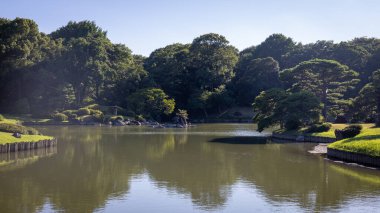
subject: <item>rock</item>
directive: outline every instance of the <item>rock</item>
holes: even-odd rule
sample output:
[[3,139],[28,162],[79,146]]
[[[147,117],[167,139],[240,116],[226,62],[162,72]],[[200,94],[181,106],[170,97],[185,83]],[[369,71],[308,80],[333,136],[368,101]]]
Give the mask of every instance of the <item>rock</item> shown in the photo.
[[21,134],[19,133],[13,133],[12,136],[17,138],[21,138]]
[[113,120],[113,125],[116,126],[124,126],[125,124],[123,121],[119,120],[115,120],[114,122]]
[[139,125],[140,127],[141,123],[138,121],[132,120],[131,122],[130,120],[130,125]]

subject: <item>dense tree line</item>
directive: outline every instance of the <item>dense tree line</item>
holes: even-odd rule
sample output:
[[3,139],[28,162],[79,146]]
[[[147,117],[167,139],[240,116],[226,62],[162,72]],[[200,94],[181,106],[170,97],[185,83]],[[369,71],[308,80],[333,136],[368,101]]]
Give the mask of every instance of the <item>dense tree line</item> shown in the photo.
[[[264,95],[273,94],[280,95],[279,110],[270,115],[261,114],[268,119],[276,119],[272,116],[279,113],[298,123],[297,119],[291,118],[293,113],[286,104],[294,103],[297,98],[312,106],[310,116],[315,119],[314,111],[319,109],[325,120],[333,120],[338,117],[355,121],[374,121],[379,114],[379,103],[378,74],[380,67],[380,39],[363,37],[338,43],[331,41],[319,41],[308,44],[303,44],[281,34],[273,34],[259,45],[249,47],[239,52],[224,36],[212,33],[199,36],[189,44],[176,43],[153,51],[149,57],[134,55],[130,49],[122,44],[114,44],[108,38],[106,32],[91,21],[71,22],[48,35],[40,32],[36,23],[28,19],[17,18],[13,20],[0,18],[0,111],[6,113],[30,113],[38,115],[45,115],[55,111],[81,107],[93,103],[112,106],[120,106],[131,112],[148,116],[153,118],[171,114],[176,109],[187,109],[191,116],[206,117],[210,114],[219,114],[233,106],[251,106],[257,96],[255,108],[260,113],[260,101],[266,100],[264,107],[270,108],[271,98]],[[321,107],[315,106],[315,100],[319,101]],[[290,113],[285,116],[284,109]]]

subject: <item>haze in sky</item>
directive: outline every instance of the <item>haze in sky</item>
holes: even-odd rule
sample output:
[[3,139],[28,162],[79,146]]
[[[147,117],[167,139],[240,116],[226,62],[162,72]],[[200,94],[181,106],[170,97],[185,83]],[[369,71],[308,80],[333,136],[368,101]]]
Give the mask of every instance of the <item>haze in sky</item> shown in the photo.
[[1,0],[0,17],[12,19],[18,17],[34,19],[42,32],[49,33],[64,25],[69,21],[91,20],[108,32],[108,36],[114,43],[124,43],[136,54],[141,54],[147,56],[154,50],[176,42],[189,43],[197,36],[212,32],[222,34],[235,46],[241,50],[247,47],[261,43],[265,38],[274,33],[282,33],[302,43],[314,42],[318,40],[333,40],[337,42],[363,36],[372,37],[380,37],[380,1],[376,0],[231,0],[116,0],[66,0],[62,1],[42,0]]

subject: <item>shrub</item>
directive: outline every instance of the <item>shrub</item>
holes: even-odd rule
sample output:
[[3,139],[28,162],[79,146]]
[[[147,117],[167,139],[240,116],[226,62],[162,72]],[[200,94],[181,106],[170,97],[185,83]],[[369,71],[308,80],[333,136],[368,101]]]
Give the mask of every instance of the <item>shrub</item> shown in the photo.
[[39,131],[35,129],[30,127],[26,127],[27,129],[28,134],[31,135],[38,135],[39,133]]
[[96,113],[92,115],[97,122],[103,122],[104,121],[104,117],[103,113],[99,112],[101,113]]
[[56,113],[52,115],[53,120],[58,121],[66,121],[68,120],[68,116],[62,113]]
[[90,111],[91,116],[92,115],[97,114],[103,114],[103,112],[99,110],[89,109]]
[[3,121],[5,119],[3,115],[0,114],[0,121]]
[[86,115],[90,115],[91,113],[90,109],[86,108],[81,108],[77,111],[77,115],[82,116]]
[[100,105],[98,104],[92,104],[85,107],[86,108],[94,110],[100,110]]
[[96,114],[98,115],[86,115],[80,118],[82,119],[79,119],[83,122],[103,122],[103,115]]
[[124,120],[123,116],[113,116],[111,117],[107,120],[112,122],[117,120],[124,121]]
[[75,114],[78,112],[75,110],[64,110],[66,111],[62,111],[62,113],[68,116],[69,117],[71,116],[69,115]]
[[360,134],[360,133],[362,129],[362,125],[354,124],[352,125],[350,125],[341,130],[335,130],[335,134],[337,139],[340,140],[342,139],[355,137],[356,135]]
[[312,125],[308,128],[307,128],[306,132],[309,133],[325,132],[329,131],[332,125],[329,123],[323,123],[321,124],[314,124]]
[[3,132],[15,133],[26,134],[26,135],[30,134],[34,135],[39,133],[36,129],[19,125],[10,123],[0,123],[0,131]]
[[136,120],[140,122],[145,122],[146,121],[144,117],[142,116],[144,115],[136,115],[135,117],[135,121]]

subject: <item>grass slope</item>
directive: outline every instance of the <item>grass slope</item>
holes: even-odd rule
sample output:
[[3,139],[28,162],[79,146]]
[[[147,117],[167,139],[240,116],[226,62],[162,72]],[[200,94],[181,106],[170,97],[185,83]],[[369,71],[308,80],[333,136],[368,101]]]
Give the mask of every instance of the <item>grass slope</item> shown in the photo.
[[0,144],[12,143],[23,142],[36,142],[42,140],[54,139],[52,138],[54,137],[39,135],[22,135],[22,137],[20,138],[16,138],[12,136],[12,133],[0,132]]
[[358,135],[356,137],[342,140],[336,142],[329,145],[327,147],[335,149],[339,150],[352,152],[364,154],[372,156],[380,157],[380,128],[363,128],[362,132]]

